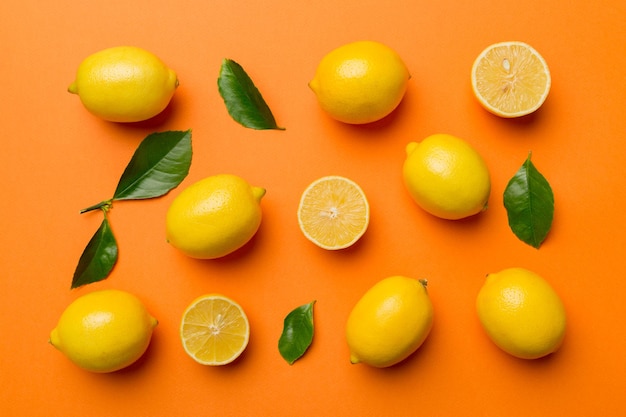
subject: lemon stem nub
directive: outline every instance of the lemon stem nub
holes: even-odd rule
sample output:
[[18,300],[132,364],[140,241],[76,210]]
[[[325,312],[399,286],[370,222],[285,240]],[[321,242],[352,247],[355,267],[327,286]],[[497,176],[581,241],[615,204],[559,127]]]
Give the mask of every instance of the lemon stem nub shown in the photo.
[[253,194],[256,200],[259,202],[266,193],[266,189],[265,188],[257,187],[253,187]]
[[87,212],[99,209],[103,210],[105,213],[111,208],[112,204],[112,199],[110,200],[105,200],[101,202],[88,207],[80,210],[80,214],[83,214]]
[[72,82],[68,88],[68,90],[67,90],[69,93],[76,94],[78,93],[77,83],[76,82]]

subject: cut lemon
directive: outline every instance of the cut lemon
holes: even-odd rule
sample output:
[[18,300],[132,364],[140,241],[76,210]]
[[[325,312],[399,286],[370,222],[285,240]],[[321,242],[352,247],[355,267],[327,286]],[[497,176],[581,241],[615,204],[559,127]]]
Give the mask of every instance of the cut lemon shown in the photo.
[[501,117],[512,118],[527,115],[537,110],[543,103],[548,95],[551,84],[550,72],[544,59],[536,50],[526,43],[514,41],[493,44],[486,48],[476,59],[472,67],[471,78],[473,91],[479,102],[489,111]]
[[302,195],[298,210],[298,221],[303,234],[311,241],[323,249],[336,250],[346,248],[354,244],[365,232],[369,223],[369,205],[363,190],[352,180],[339,176],[327,176],[316,180],[308,186]]
[[248,345],[249,337],[249,323],[245,313],[239,304],[225,296],[217,294],[210,294],[199,297],[189,305],[183,315],[180,328],[180,336],[185,352],[196,361],[204,365],[225,365],[237,359]]

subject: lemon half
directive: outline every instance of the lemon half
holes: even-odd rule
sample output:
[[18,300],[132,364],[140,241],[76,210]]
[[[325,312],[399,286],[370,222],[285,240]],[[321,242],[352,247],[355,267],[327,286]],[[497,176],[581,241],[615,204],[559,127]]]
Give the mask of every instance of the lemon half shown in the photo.
[[532,47],[524,42],[514,41],[492,44],[481,52],[474,62],[471,72],[471,81],[474,94],[482,106],[492,113],[502,117],[509,118],[524,116],[534,112],[543,104],[547,97],[551,86],[551,78],[548,66],[544,58]]
[[209,294],[197,298],[188,306],[183,315],[180,327],[180,336],[185,352],[198,363],[212,366],[225,365],[232,362],[240,356],[247,347],[250,333],[250,326],[245,312],[237,302],[221,294]]

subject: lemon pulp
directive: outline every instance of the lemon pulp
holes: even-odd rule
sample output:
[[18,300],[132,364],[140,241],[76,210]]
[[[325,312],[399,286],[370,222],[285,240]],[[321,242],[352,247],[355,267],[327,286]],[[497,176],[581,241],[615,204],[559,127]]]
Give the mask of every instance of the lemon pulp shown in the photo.
[[299,225],[305,237],[317,245],[325,249],[334,250],[347,248],[360,239],[367,229],[369,222],[369,204],[365,195],[360,186],[350,179],[339,176],[326,176],[319,179],[310,184],[302,194],[298,209],[298,217]]
[[482,106],[489,111],[499,116],[507,118],[524,116],[535,111],[543,104],[547,97],[551,86],[551,78],[549,69],[545,60],[536,50],[526,43],[515,41],[494,44],[486,48],[476,59],[472,68],[471,77],[473,92]]
[[248,345],[250,329],[247,317],[240,305],[228,297],[218,294],[209,294],[198,298],[191,303],[183,314],[180,327],[180,336],[185,352],[199,364],[216,366],[231,363],[241,355]]

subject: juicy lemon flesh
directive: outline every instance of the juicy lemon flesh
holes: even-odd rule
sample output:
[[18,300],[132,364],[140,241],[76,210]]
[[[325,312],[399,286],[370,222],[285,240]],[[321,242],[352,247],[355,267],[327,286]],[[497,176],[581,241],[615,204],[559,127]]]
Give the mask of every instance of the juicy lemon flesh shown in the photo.
[[352,180],[338,176],[328,176],[319,179],[309,185],[302,195],[298,210],[298,219],[301,230],[308,239],[320,247],[329,250],[343,249],[351,246],[360,239],[367,229],[369,222],[369,205],[363,190]]
[[137,47],[124,46],[105,49],[95,53],[86,58],[79,66],[75,80],[69,87],[68,91],[78,95],[85,108],[93,114],[106,120],[116,122],[137,122],[149,119],[161,113],[168,105],[179,83],[176,73],[165,65],[159,58],[147,51]]
[[265,188],[252,186],[242,178],[231,174],[220,174],[203,179],[185,188],[172,202],[166,215],[166,238],[170,244],[191,257],[201,259],[213,259],[225,256],[244,246],[257,232],[262,219],[262,213],[260,202],[265,193]]
[[323,57],[309,86],[315,94],[322,109],[335,119],[350,124],[363,124],[378,121],[391,113],[403,99],[410,76],[407,68],[399,55],[389,47],[378,42],[368,41],[360,41],[340,46]]
[[50,343],[78,366],[89,371],[101,373],[113,372],[126,367],[138,360],[148,348],[154,328],[157,324],[157,320],[149,314],[141,302],[134,295],[118,290],[102,290],[90,293],[80,297],[70,304],[62,314],[56,327],[50,334]]
[[433,322],[433,306],[426,290],[426,282],[402,276],[392,276],[378,282],[366,292],[353,308],[348,318],[346,326],[346,337],[350,352],[350,359],[352,363],[364,363],[376,367],[388,367],[399,363],[407,358],[412,354],[423,344],[431,330]]
[[543,103],[547,97],[551,86],[551,79],[548,67],[542,56],[530,46],[521,42],[505,42],[492,45],[483,51],[475,61],[472,70],[472,84],[473,90],[480,103],[489,111],[501,117],[520,117],[536,111]]
[[192,303],[185,312],[180,326],[180,336],[185,352],[196,361],[204,365],[224,365],[232,362],[239,357],[246,348],[249,340],[249,323],[247,317],[240,305],[226,297],[219,295],[210,295],[201,297]]
[[566,315],[563,303],[552,287],[541,276],[522,268],[510,268],[497,273],[489,274],[477,297],[476,306],[480,322],[492,341],[505,352],[522,359],[536,359],[557,351],[564,339],[566,326]]
[[438,217],[451,220],[457,220],[477,214],[486,209],[491,189],[491,184],[489,170],[484,160],[476,150],[463,140],[448,134],[436,134],[425,138],[421,143],[411,142],[406,147],[407,156],[403,166],[403,179],[410,194],[416,203],[426,211]]

